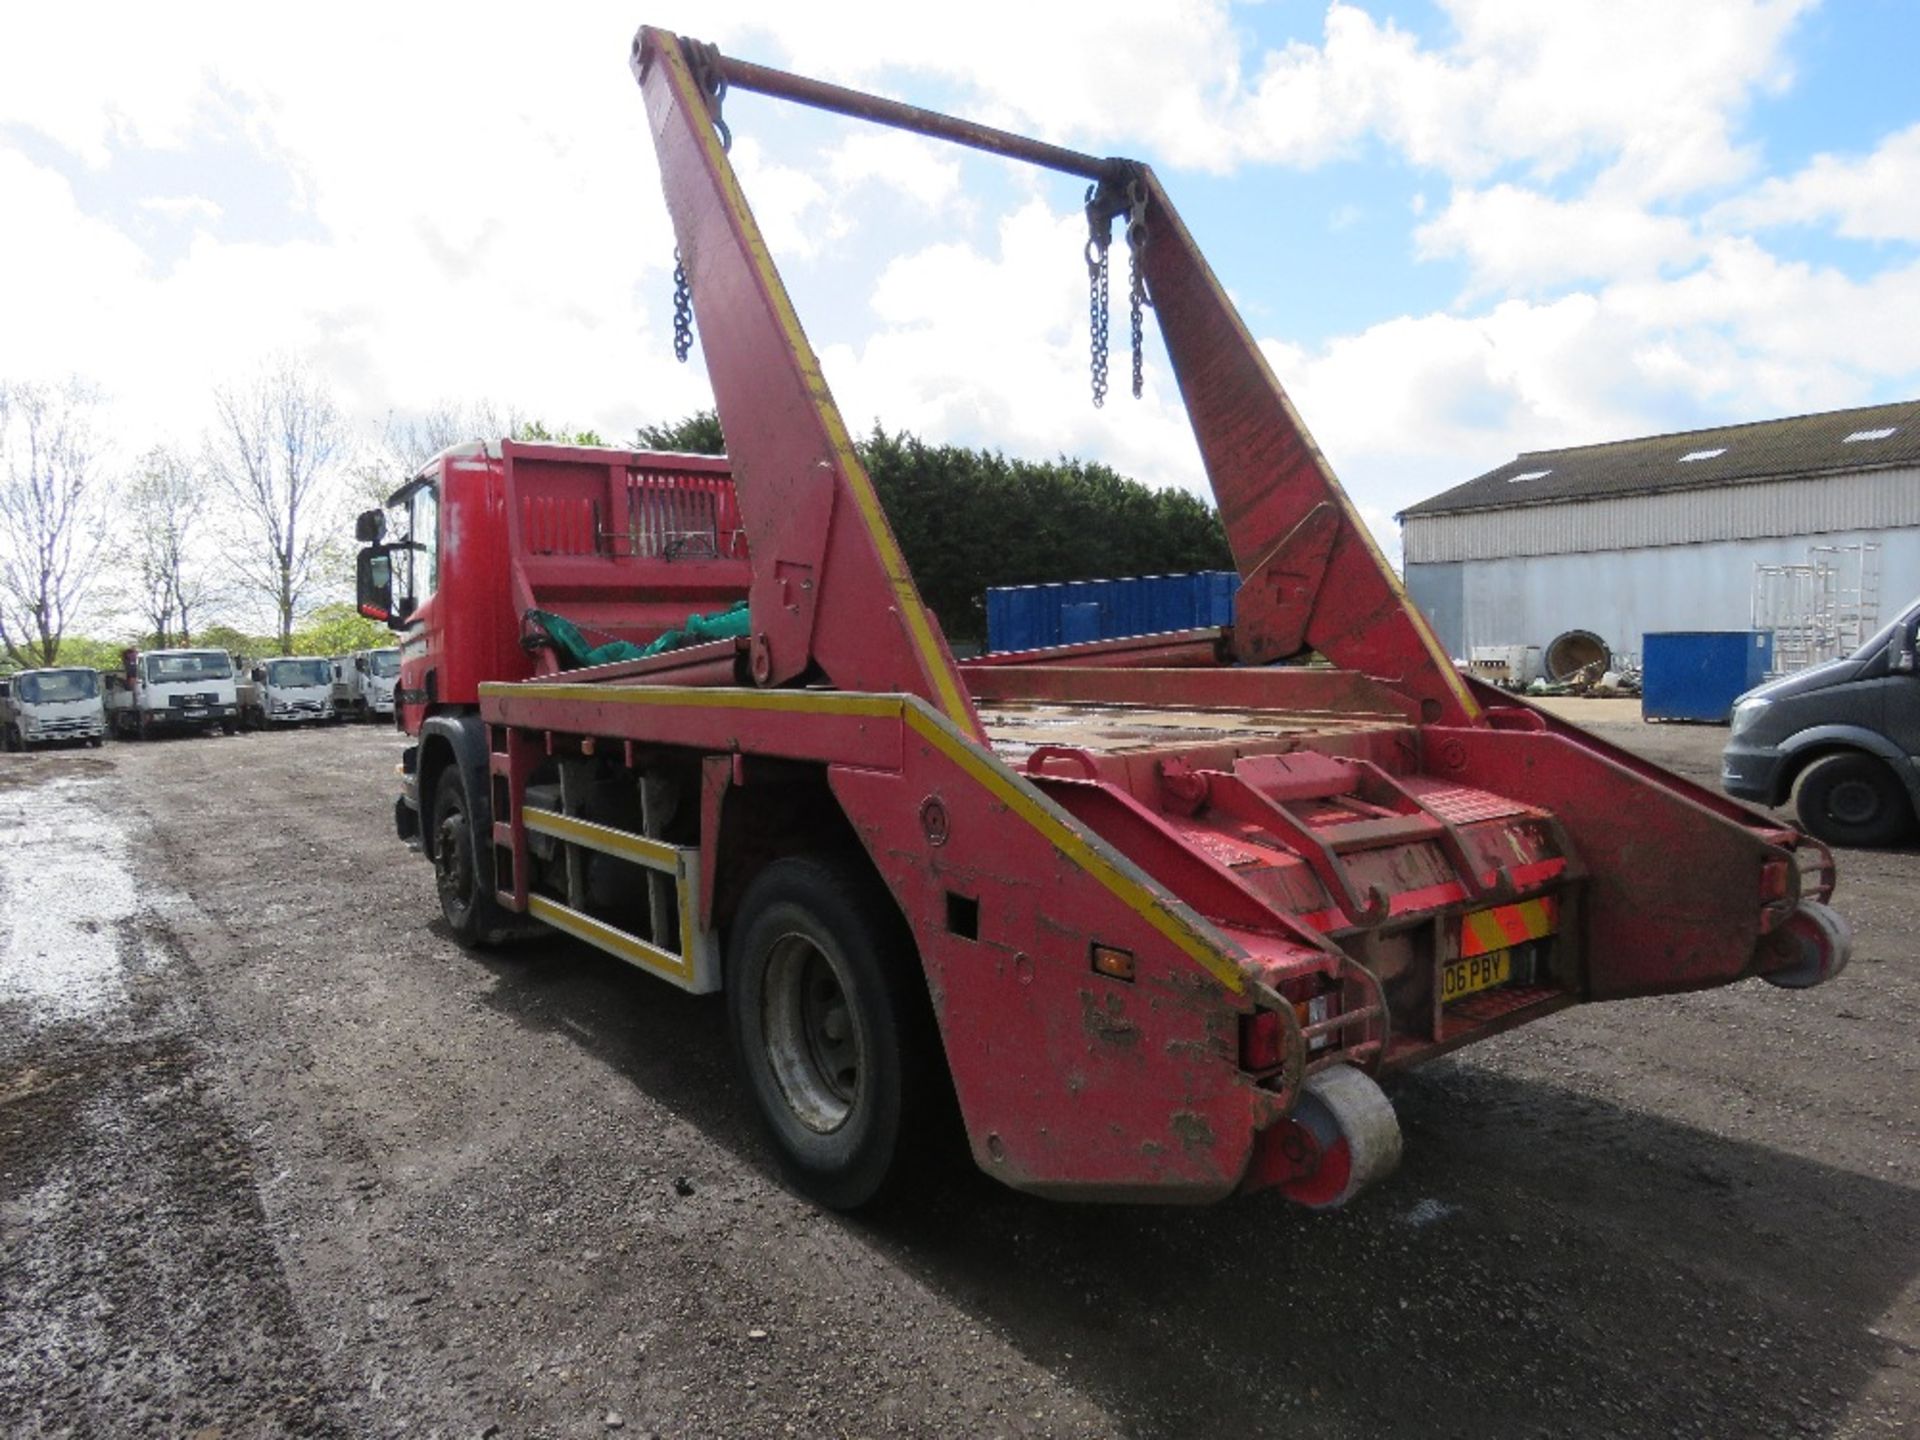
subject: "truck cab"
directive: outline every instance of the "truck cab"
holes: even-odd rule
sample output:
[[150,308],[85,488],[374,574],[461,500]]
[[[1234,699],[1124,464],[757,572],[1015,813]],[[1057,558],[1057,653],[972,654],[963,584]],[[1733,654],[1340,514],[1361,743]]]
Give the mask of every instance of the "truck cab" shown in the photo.
[[306,723],[329,722],[335,718],[332,661],[326,657],[300,656],[268,659],[254,664],[239,692],[241,722],[250,728]]
[[332,657],[333,674],[332,697],[337,714],[367,720],[392,719],[395,707],[394,698],[400,667],[400,653],[397,647],[385,647]]
[[1722,765],[1722,787],[1733,797],[1776,806],[1793,799],[1797,818],[1806,831],[1831,844],[1868,847],[1892,844],[1912,834],[1920,807],[1920,599],[1851,655],[1777,678],[1743,694],[1736,702]]
[[84,667],[58,667],[18,671],[0,691],[0,731],[7,750],[17,752],[57,743],[101,744],[106,730],[99,674]]
[[233,733],[238,727],[239,710],[233,657],[225,650],[180,648],[142,652],[131,648],[122,653],[122,670],[107,677],[105,703],[108,723],[118,738],[148,738],[161,733]]

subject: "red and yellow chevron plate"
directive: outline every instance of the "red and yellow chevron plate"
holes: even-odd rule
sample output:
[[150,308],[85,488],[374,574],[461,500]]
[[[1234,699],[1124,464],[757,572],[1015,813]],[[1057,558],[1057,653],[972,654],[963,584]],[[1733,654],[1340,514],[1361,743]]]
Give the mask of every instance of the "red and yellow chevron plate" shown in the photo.
[[1558,920],[1557,898],[1547,896],[1468,914],[1462,917],[1461,957],[1469,957],[1501,950],[1555,933]]

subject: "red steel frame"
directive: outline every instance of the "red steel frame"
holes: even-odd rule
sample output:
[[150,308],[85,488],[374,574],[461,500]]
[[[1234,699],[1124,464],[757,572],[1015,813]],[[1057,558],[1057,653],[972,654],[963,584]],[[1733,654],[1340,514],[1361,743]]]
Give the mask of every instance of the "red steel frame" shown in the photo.
[[[732,60],[650,28],[633,51],[719,412],[750,570],[751,638],[630,665],[479,686],[490,743],[500,901],[530,907],[524,787],[548,757],[678,750],[703,756],[697,926],[716,927],[723,816],[767,761],[815,765],[913,929],[975,1157],[1007,1183],[1052,1195],[1197,1200],[1297,1178],[1311,1163],[1287,1119],[1307,1074],[1335,1062],[1388,1071],[1578,1001],[1717,985],[1789,963],[1768,939],[1800,900],[1831,891],[1831,862],[1795,832],[1458,676],[1383,558],[1149,168],[1094,158]],[[1085,176],[1111,198],[1135,184],[1147,195],[1144,273],[1243,583],[1236,627],[956,664],[906,565],[729,164],[715,121],[727,87],[787,97]],[[1462,918],[1484,912],[1546,924],[1527,980],[1443,1007],[1436,975],[1461,950]],[[601,624],[656,598],[579,563]],[[1095,945],[1132,956],[1131,980],[1094,969]],[[519,533],[508,546],[517,577],[532,561]],[[1313,650],[1336,667],[1269,664]],[[664,463],[663,457],[617,456],[609,466]],[[1023,742],[1050,725],[1074,739]]]

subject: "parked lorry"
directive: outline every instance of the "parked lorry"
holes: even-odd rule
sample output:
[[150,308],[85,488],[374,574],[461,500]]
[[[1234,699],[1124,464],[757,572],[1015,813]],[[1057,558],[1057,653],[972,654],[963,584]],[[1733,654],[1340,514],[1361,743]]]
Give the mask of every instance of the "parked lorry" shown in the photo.
[[55,667],[18,671],[0,685],[0,732],[7,750],[15,752],[58,743],[101,744],[106,730],[99,673],[85,667]]
[[[1687,991],[1757,977],[1795,988],[1829,980],[1849,957],[1828,851],[1793,829],[1457,673],[1381,555],[1151,173],[755,66],[647,28],[633,54],[730,458],[507,442],[449,449],[359,521],[359,608],[401,631],[400,723],[409,734],[395,824],[433,863],[443,918],[462,941],[486,945],[527,927],[560,930],[693,993],[720,992],[752,1100],[793,1182],[829,1206],[867,1202],[952,1106],[977,1164],[1012,1187],[1054,1197],[1194,1202],[1270,1188],[1311,1206],[1338,1205],[1393,1168],[1402,1143],[1384,1078],[1581,1002]],[[717,126],[729,88],[798,100],[1083,176],[1095,241],[1123,214],[1243,582],[1233,625],[956,661],[918,591],[740,190]],[[721,611],[745,622],[733,633],[684,621]],[[716,638],[639,654],[700,627]]]
[[1911,835],[1920,806],[1920,602],[1916,601],[1851,655],[1776,678],[1745,692],[1733,705],[1730,738],[1723,754],[1722,786],[1730,795],[1763,804],[1782,805],[1792,798],[1801,826],[1828,843],[1852,846],[1887,846]]
[[394,711],[394,691],[399,672],[399,650],[393,646],[333,657],[331,664],[333,673],[332,696],[335,710],[339,715],[365,720],[392,719]]
[[331,658],[322,656],[275,657],[253,664],[238,687],[237,696],[241,724],[247,728],[260,729],[276,725],[332,722],[336,717],[333,699],[333,670]]
[[233,657],[220,649],[163,649],[143,652],[130,648],[122,652],[122,670],[103,674],[104,700],[109,728],[118,738],[147,738],[156,734],[187,731],[235,733],[238,723],[238,704]]

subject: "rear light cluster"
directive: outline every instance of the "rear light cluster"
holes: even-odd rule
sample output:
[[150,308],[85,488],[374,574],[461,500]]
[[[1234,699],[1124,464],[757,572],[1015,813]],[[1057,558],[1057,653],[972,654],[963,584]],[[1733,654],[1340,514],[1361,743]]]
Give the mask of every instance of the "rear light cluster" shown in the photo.
[[[1285,1026],[1281,1015],[1273,1010],[1262,1009],[1249,1016],[1242,1016],[1240,1026],[1241,1068],[1250,1072],[1266,1072],[1280,1067],[1285,1059]],[[1325,992],[1306,998],[1292,1000],[1292,1007],[1298,1024],[1303,1030],[1326,1021],[1333,1013],[1331,996]],[[1309,1052],[1323,1048],[1330,1042],[1329,1034],[1322,1034],[1308,1039]]]

